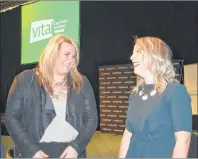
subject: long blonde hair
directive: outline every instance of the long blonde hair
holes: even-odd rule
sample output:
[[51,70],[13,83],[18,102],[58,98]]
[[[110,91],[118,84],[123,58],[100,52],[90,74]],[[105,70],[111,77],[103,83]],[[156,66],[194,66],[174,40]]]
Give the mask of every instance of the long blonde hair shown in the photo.
[[74,68],[68,73],[70,79],[68,85],[74,89],[79,93],[82,85],[82,79],[81,75],[78,71],[77,67],[79,63],[79,57],[80,59],[78,47],[75,41],[71,38],[66,35],[59,34],[57,35],[56,35],[51,38],[46,46],[42,52],[40,58],[38,66],[36,69],[37,74],[39,74],[39,78],[42,83],[49,93],[53,93],[52,85],[53,81],[53,68],[54,64],[59,52],[60,46],[63,42],[66,42],[74,46],[75,47],[76,55],[76,59]]
[[[154,77],[154,88],[158,93],[162,93],[166,87],[168,83],[170,83],[174,81],[178,82],[175,78],[175,73],[174,68],[171,61],[172,56],[172,52],[168,45],[163,41],[160,39],[156,37],[141,37],[135,39],[135,43],[137,50],[137,52],[141,53],[146,56],[146,57],[148,61],[147,63],[144,62],[147,68],[153,73]],[[137,94],[139,90],[140,87],[144,84],[144,80],[142,77],[138,76],[137,77],[137,83],[135,88],[134,91]],[[143,62],[144,60],[144,55],[143,57]]]

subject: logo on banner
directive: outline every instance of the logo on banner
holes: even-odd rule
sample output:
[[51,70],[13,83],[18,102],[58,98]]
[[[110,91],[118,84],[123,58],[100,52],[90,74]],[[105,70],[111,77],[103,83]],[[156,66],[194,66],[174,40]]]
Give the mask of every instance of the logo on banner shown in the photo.
[[53,36],[54,34],[63,33],[65,30],[68,20],[62,20],[56,21],[53,19],[45,19],[47,20],[35,21],[31,23],[30,36],[30,41],[28,42],[33,43],[46,39],[47,39]]

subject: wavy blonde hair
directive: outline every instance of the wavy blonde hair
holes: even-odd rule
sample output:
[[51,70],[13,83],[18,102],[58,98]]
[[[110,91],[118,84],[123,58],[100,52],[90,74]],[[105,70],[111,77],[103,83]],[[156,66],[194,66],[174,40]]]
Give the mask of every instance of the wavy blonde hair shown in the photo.
[[42,83],[49,93],[53,93],[52,85],[53,81],[53,70],[54,64],[59,52],[60,46],[63,42],[69,43],[75,47],[76,54],[76,58],[75,65],[68,74],[69,74],[68,86],[73,88],[74,89],[79,93],[82,86],[82,77],[80,73],[78,71],[77,67],[79,63],[79,59],[80,59],[78,47],[76,43],[73,39],[66,35],[59,34],[57,35],[56,35],[51,38],[46,46],[42,52],[40,58],[38,65],[38,66],[36,69],[37,74],[39,74],[39,78]]
[[[146,67],[153,73],[154,77],[154,88],[158,93],[162,93],[166,87],[168,83],[174,82],[172,81],[178,82],[175,78],[175,73],[174,68],[171,61],[172,56],[172,52],[168,45],[163,41],[160,39],[156,37],[141,37],[139,38],[135,38],[135,44],[137,49],[136,51],[143,54],[143,60]],[[137,77],[137,83],[135,88],[134,89],[135,94],[137,94],[140,88],[144,83],[144,79],[142,77],[138,76]],[[147,62],[144,62],[145,58],[147,58]]]

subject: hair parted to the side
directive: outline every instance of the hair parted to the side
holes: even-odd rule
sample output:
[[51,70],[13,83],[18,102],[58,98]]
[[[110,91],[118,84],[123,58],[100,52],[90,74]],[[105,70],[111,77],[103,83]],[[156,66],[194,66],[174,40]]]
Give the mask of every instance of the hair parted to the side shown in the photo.
[[[172,81],[178,82],[175,78],[175,73],[174,68],[172,64],[171,57],[172,59],[172,52],[168,45],[163,41],[160,39],[156,37],[136,37],[135,39],[135,43],[137,50],[137,52],[143,54],[143,60],[146,67],[153,73],[154,77],[154,88],[158,93],[162,93],[166,87],[168,83],[174,82]],[[134,89],[134,93],[137,94],[139,90],[140,87],[144,84],[144,80],[141,76],[137,76],[137,83],[135,88]],[[144,61],[144,57],[148,59],[147,63]]]
[[79,63],[79,57],[80,59],[78,47],[75,41],[71,38],[66,35],[61,34],[57,34],[51,38],[42,52],[39,61],[38,66],[36,69],[37,74],[39,74],[39,78],[42,83],[49,93],[53,93],[52,85],[53,81],[53,70],[54,64],[59,52],[60,45],[64,42],[66,42],[74,46],[76,51],[76,59],[74,68],[68,73],[68,75],[70,78],[68,85],[68,86],[73,88],[74,89],[79,93],[82,86],[82,77],[80,73],[78,71],[77,67]]

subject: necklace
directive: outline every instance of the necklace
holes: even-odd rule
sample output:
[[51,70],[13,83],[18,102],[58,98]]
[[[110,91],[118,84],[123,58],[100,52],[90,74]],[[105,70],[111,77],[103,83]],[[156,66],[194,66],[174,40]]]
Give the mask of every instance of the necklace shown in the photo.
[[59,99],[59,95],[57,94],[53,94],[53,96],[55,99]]
[[63,98],[65,98],[67,95],[67,91],[68,87],[62,87],[60,91],[55,93],[51,94],[51,98],[52,97],[58,100],[58,99]]
[[[61,80],[63,81],[58,82],[54,82],[53,85],[53,87],[58,87],[60,88],[55,88],[58,89],[58,92],[52,94],[52,97],[56,98],[54,99],[59,99],[60,95],[64,94],[64,95],[66,94],[62,92],[64,91],[62,89],[65,87],[67,90],[67,86],[66,88],[64,84],[67,82],[67,78],[66,77]],[[61,87],[59,87],[60,85]]]
[[63,78],[63,80],[59,82],[55,82],[53,83],[53,87],[58,86],[64,86],[62,85],[66,82],[67,78],[65,78],[67,77]]
[[151,93],[145,93],[144,90],[144,85],[143,85],[141,90],[139,92],[139,96],[143,97],[142,98],[142,100],[147,100],[148,99],[148,95],[153,96],[155,95],[157,91],[154,89],[149,92]]

